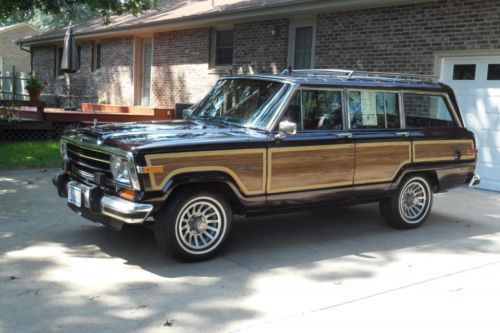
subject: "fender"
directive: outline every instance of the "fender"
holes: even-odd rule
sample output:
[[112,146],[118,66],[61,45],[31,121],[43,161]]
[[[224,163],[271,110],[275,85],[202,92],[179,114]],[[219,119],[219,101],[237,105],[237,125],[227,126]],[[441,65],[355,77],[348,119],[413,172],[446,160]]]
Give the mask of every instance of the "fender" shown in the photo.
[[194,172],[178,174],[170,179],[165,185],[162,190],[164,194],[163,199],[164,202],[171,195],[174,190],[180,186],[189,184],[193,185],[198,184],[224,184],[231,192],[236,200],[238,201],[245,212],[256,210],[260,210],[264,208],[266,203],[266,194],[250,196],[246,196],[242,191],[233,177],[227,173],[219,171],[208,171],[206,172]]
[[437,192],[442,192],[461,185],[465,184],[467,180],[474,172],[474,162],[469,162],[467,163],[448,163],[428,164],[430,163],[420,164],[406,165],[401,168],[397,176],[391,185],[391,190],[394,190],[398,187],[405,176],[411,173],[420,172],[431,172],[435,174],[437,183]]

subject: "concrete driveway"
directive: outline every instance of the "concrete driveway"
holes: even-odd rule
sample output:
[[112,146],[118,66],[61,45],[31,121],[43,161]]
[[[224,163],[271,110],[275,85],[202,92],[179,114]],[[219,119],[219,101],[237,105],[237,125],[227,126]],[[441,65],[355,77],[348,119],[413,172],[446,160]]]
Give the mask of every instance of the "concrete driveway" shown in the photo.
[[50,180],[55,170],[0,172],[0,332],[132,332],[220,332],[249,331],[253,332],[308,331],[342,332],[355,330],[414,331],[431,330],[452,331],[499,332],[498,303],[500,296],[500,194],[462,188],[436,196],[434,210],[427,223],[419,230],[403,231],[390,229],[383,224],[376,204],[337,210],[326,209],[305,213],[237,220],[225,251],[216,259],[205,263],[185,264],[176,262],[160,252],[150,231],[132,227],[121,232],[114,232],[75,216],[56,194]]

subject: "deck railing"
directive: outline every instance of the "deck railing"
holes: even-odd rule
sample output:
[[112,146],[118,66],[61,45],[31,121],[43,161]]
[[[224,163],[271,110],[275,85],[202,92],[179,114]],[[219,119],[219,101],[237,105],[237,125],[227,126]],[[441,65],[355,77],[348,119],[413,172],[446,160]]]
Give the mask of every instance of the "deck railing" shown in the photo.
[[21,101],[30,99],[25,88],[26,81],[28,78],[28,73],[20,72],[16,71],[15,65],[13,66],[11,71],[0,71],[0,100],[19,100]]

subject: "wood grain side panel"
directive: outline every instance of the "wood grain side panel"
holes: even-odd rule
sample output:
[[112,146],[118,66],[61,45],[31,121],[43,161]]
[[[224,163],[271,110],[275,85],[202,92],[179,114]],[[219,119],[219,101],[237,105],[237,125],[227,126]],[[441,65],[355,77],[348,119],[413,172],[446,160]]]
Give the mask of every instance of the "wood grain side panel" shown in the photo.
[[411,162],[411,146],[410,142],[396,142],[392,143],[362,143],[356,144],[355,153],[355,171],[354,184],[362,184],[392,181],[402,166]]
[[247,195],[255,195],[265,193],[266,159],[266,149],[244,149],[240,150],[233,150],[163,154],[147,155],[146,160],[148,166],[164,166],[165,173],[150,174],[152,190],[159,190],[163,188],[169,179],[181,173],[212,171],[220,171],[229,174],[235,181],[242,192]]
[[354,162],[354,146],[351,144],[341,144],[336,145],[305,147],[279,148],[273,148],[268,151],[268,193],[278,193],[345,186],[352,185]]
[[460,152],[460,160],[473,160],[476,158],[475,154],[468,154],[468,150],[475,149],[473,140],[465,139],[463,140],[440,140],[418,141],[413,141],[413,148],[414,154],[413,158],[414,162],[425,162],[448,161],[455,161],[455,152]]

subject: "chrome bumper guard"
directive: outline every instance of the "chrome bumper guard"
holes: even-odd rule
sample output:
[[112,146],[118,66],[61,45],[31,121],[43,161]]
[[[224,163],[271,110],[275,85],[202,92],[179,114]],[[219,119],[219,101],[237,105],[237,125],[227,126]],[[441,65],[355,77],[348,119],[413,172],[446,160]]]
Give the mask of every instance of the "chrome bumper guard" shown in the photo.
[[[100,206],[101,214],[126,223],[132,224],[143,223],[144,221],[149,215],[154,207],[150,204],[136,203],[114,196],[104,194],[100,200]],[[90,193],[90,187],[75,181],[69,181],[67,184],[67,188],[71,185],[80,188],[82,191],[82,199],[81,203],[83,207],[90,209],[91,202]]]
[[472,187],[480,184],[480,176],[478,174],[474,174],[471,178],[468,184],[469,187]]

